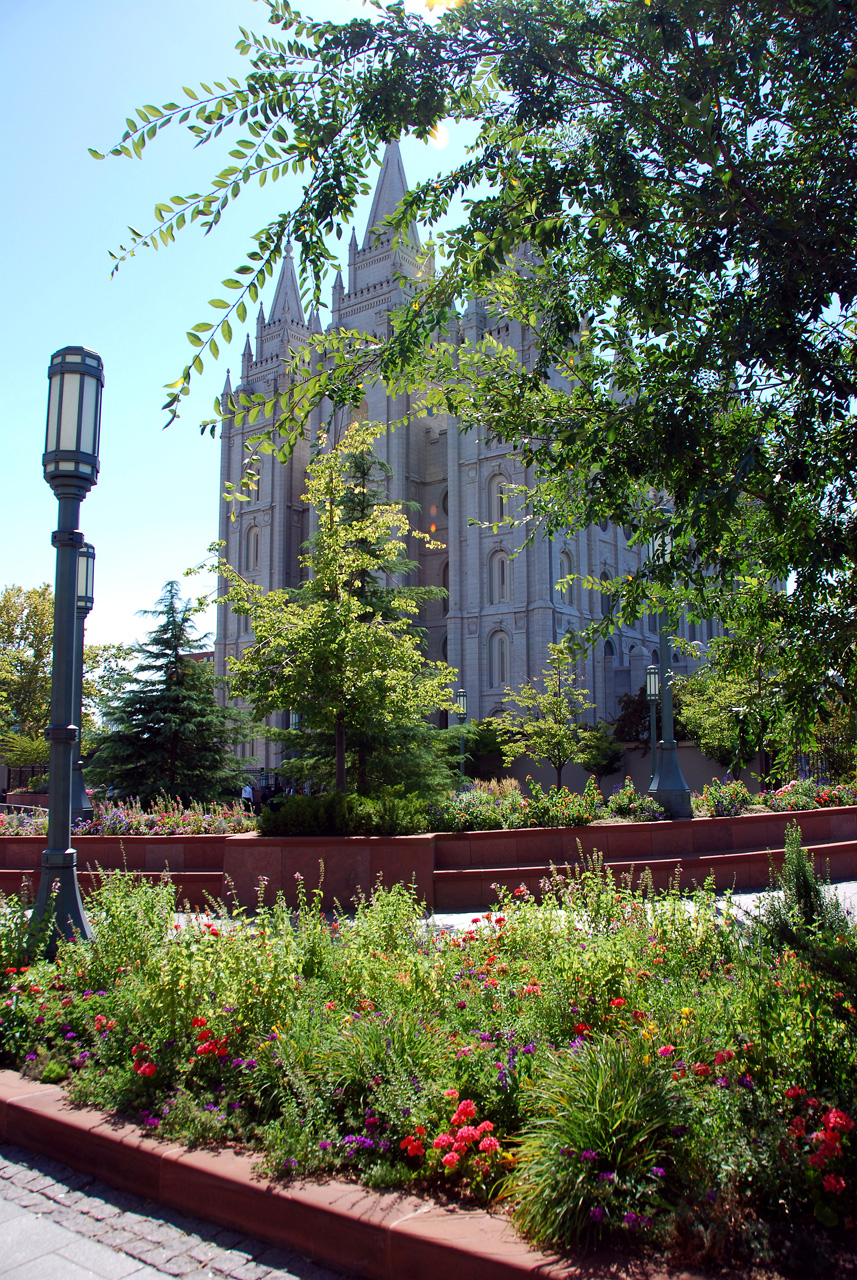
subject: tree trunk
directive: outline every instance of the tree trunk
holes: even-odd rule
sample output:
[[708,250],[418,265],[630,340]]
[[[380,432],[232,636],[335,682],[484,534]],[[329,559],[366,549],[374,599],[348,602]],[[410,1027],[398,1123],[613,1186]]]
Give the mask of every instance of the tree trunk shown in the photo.
[[557,779],[556,783],[557,789],[562,789],[562,776],[563,764],[559,764],[555,766],[556,770]]
[[335,785],[337,790],[344,792],[346,783],[345,760],[345,727],[343,718],[338,716],[335,727]]

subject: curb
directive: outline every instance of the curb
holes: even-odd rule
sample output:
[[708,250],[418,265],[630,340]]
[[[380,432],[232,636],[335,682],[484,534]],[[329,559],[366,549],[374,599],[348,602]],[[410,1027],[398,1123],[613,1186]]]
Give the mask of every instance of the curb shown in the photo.
[[134,1127],[92,1110],[71,1108],[61,1088],[27,1080],[14,1071],[0,1071],[0,1140],[48,1156],[154,1202],[300,1252],[319,1263],[372,1280],[437,1280],[438,1275],[452,1275],[457,1280],[628,1280],[704,1280],[697,1272],[663,1270],[603,1249],[578,1260],[562,1259],[533,1250],[516,1234],[506,1219],[478,1209],[447,1207],[400,1193],[375,1193],[349,1181],[297,1182],[284,1185],[262,1180],[253,1170],[253,1157],[231,1150],[191,1150],[145,1137]]

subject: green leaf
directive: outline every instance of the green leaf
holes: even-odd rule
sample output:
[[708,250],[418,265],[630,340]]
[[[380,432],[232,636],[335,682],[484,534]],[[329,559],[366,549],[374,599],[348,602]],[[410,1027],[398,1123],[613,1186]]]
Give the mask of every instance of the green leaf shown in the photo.
[[229,309],[230,305],[229,303],[221,299],[213,299],[209,301],[209,305],[214,308],[221,309]]

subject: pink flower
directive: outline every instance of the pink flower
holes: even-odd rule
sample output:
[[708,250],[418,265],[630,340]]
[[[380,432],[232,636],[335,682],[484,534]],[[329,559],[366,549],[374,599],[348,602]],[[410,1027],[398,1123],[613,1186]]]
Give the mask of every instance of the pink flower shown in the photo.
[[488,1136],[483,1138],[479,1144],[479,1150],[490,1155],[498,1151],[500,1147],[499,1141],[494,1136]]
[[454,1140],[450,1134],[445,1133],[437,1136],[432,1143],[433,1148],[440,1150],[444,1149],[453,1145]]
[[721,1066],[733,1059],[735,1055],[733,1051],[729,1050],[715,1052],[715,1066]]
[[479,1136],[476,1128],[472,1126],[465,1126],[458,1129],[456,1136],[456,1143],[464,1143],[468,1144],[476,1141]]
[[442,1164],[451,1171],[454,1171],[458,1164],[460,1158],[458,1154],[454,1152],[451,1152],[442,1158]]
[[658,1056],[665,1057],[669,1056],[675,1051],[675,1045],[667,1044],[657,1050]]
[[494,1127],[492,1122],[489,1120],[484,1120],[477,1128],[477,1133],[480,1135],[493,1131]]
[[449,1098],[456,1099],[459,1097],[459,1090],[452,1088],[454,1089],[449,1089],[444,1092],[444,1096]]
[[826,1130],[832,1131],[849,1132],[854,1128],[854,1121],[844,1112],[835,1108],[831,1108],[823,1117],[822,1122]]

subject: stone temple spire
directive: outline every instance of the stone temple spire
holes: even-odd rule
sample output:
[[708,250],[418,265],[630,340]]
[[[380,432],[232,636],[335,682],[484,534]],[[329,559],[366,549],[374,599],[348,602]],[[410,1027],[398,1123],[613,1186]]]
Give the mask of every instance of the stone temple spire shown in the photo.
[[286,246],[286,252],[284,256],[271,310],[268,319],[269,324],[284,320],[305,325],[305,320],[292,253],[292,245],[290,239]]
[[[387,146],[376,187],[371,210],[363,242],[363,250],[374,247],[378,225],[393,212],[409,190],[398,143],[393,141]],[[415,249],[419,247],[419,240],[415,226],[411,225],[408,229],[408,237]]]

